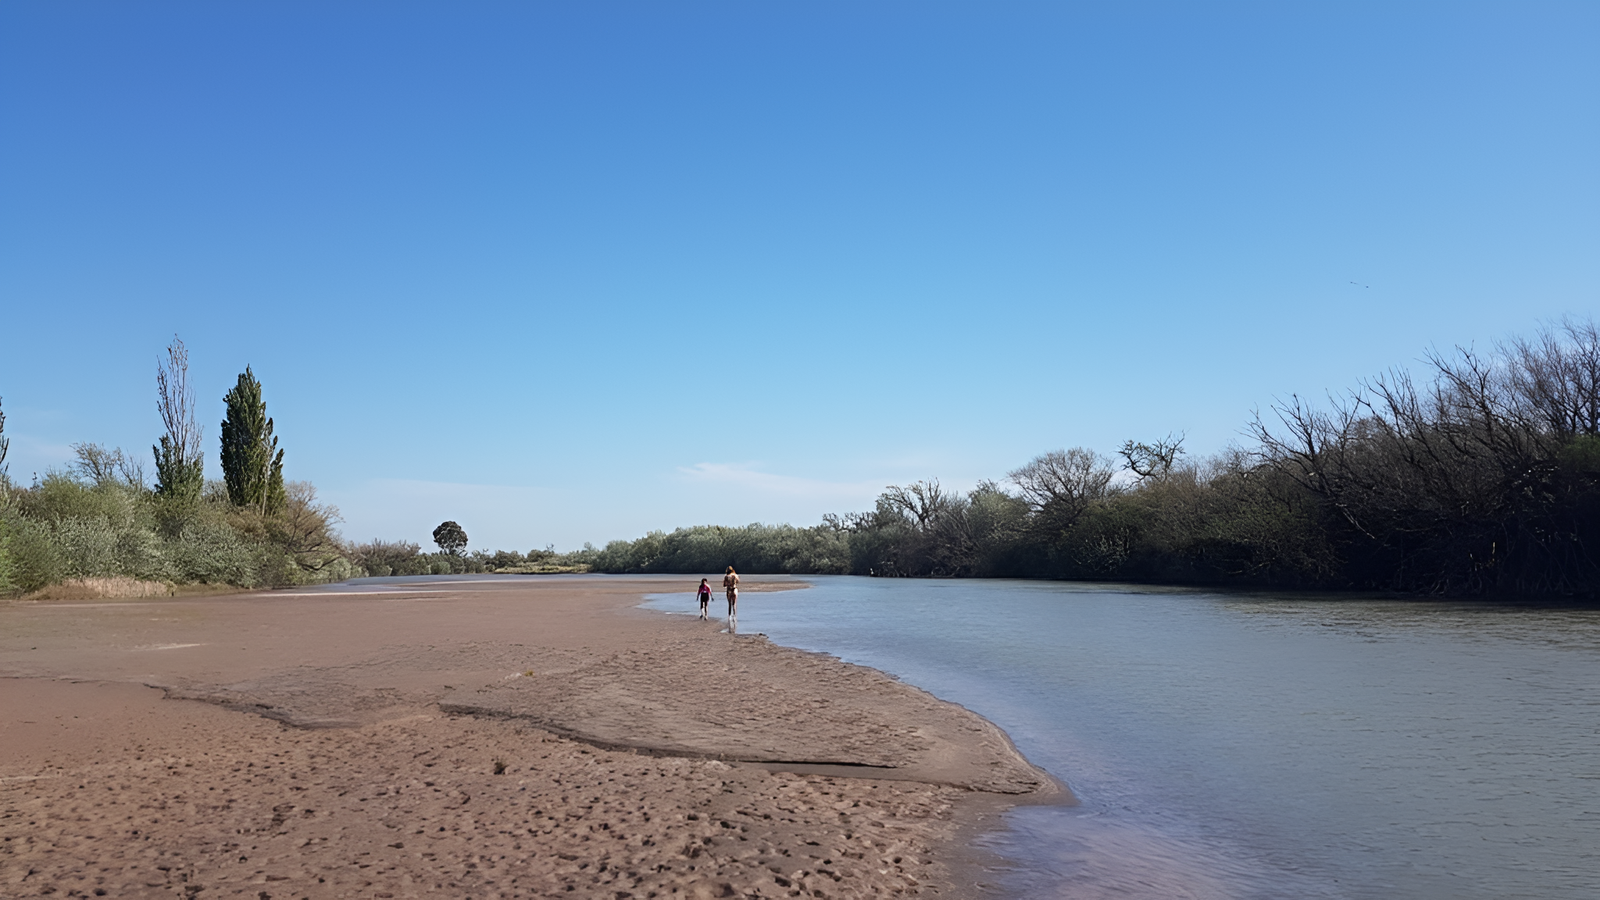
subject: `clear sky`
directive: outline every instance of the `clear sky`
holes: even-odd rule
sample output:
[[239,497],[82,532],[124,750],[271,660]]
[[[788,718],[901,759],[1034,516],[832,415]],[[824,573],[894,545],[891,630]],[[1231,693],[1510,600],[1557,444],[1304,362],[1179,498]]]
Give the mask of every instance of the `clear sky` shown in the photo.
[[212,478],[224,393],[248,363],[261,380],[292,479],[311,481],[344,512],[346,537],[427,540],[442,518],[458,519],[477,548],[572,547],[695,523],[816,522],[823,512],[867,509],[885,485],[932,477],[963,489],[1049,450],[1079,445],[1102,450],[1180,430],[1200,455],[1241,440],[1252,411],[1291,393],[1322,395],[1439,347],[1492,341],[1600,305],[1600,5],[1589,3],[361,3],[13,2],[0,5],[0,383],[16,481],[65,462],[75,440],[147,452],[161,430],[154,403],[156,361],[175,332],[189,345]]

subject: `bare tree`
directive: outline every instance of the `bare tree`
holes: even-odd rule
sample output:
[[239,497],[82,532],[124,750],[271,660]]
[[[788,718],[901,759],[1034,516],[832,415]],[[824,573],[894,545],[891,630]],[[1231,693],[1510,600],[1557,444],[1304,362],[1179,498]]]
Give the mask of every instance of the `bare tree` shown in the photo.
[[9,446],[9,439],[4,434],[4,430],[5,416],[2,408],[0,411],[0,486],[3,486],[7,471],[5,462]]
[[1182,447],[1184,435],[1180,434],[1175,437],[1169,433],[1166,437],[1150,444],[1128,440],[1119,451],[1131,470],[1141,479],[1152,478],[1163,479],[1171,475],[1179,457],[1185,453]]
[[157,363],[158,409],[166,432],[154,450],[157,473],[157,491],[164,496],[198,499],[203,483],[202,431],[194,416],[194,395],[189,383],[187,349],[176,335],[168,348],[167,363]]
[[336,506],[319,503],[314,486],[307,482],[287,482],[286,487],[286,501],[283,513],[269,523],[269,533],[276,544],[291,553],[299,567],[311,571],[319,571],[342,556],[340,544],[333,525],[343,520]]
[[1508,368],[1508,387],[1526,406],[1537,412],[1541,420],[1540,424],[1558,438],[1600,434],[1600,328],[1593,320],[1581,321],[1566,319],[1559,328],[1547,327],[1533,340],[1516,339],[1500,347],[1502,355],[1510,360]]
[[119,448],[110,450],[100,445],[91,443],[76,443],[71,445],[76,457],[70,468],[79,477],[96,485],[121,484],[144,490],[146,473],[142,463]]
[[889,486],[882,496],[892,507],[910,518],[919,531],[929,531],[941,513],[949,509],[952,497],[943,491],[937,478],[924,482],[916,482],[905,487]]
[[1054,451],[1038,456],[1022,467],[1009,473],[1007,478],[1020,489],[1024,498],[1036,512],[1048,511],[1057,526],[1067,527],[1077,520],[1091,504],[1110,495],[1113,470],[1109,459],[1093,451],[1082,448],[1072,448],[1064,451]]
[[1263,461],[1313,494],[1350,529],[1335,537],[1359,584],[1443,592],[1497,589],[1537,592],[1576,592],[1600,578],[1600,525],[1593,513],[1600,466],[1591,461],[1591,448],[1600,445],[1600,327],[1569,320],[1531,340],[1514,340],[1485,355],[1465,347],[1426,355],[1432,378],[1421,385],[1402,369],[1378,376],[1320,410],[1294,398],[1275,407],[1279,425],[1253,424]]
[[889,486],[879,499],[880,508],[910,524],[913,535],[902,549],[901,558],[892,565],[906,573],[944,576],[966,574],[974,563],[976,546],[968,514],[971,505],[965,496],[945,492],[936,478],[903,486]]

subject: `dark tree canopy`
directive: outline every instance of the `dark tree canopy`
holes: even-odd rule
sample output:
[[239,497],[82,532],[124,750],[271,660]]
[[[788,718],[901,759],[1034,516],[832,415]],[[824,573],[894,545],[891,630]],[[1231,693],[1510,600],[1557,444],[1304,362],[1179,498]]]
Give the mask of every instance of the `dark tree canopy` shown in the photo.
[[614,543],[586,557],[593,569],[610,572],[703,572],[733,561],[744,572],[816,572],[927,576],[1003,576],[1399,591],[1438,595],[1555,597],[1600,605],[1600,321],[1566,319],[1529,338],[1504,341],[1485,353],[1468,348],[1426,356],[1426,369],[1387,372],[1326,403],[1313,404],[1293,396],[1253,422],[1254,446],[1232,447],[1209,459],[1189,459],[1180,432],[1150,443],[1129,440],[1119,452],[1131,479],[1118,479],[1114,461],[1082,447],[1043,454],[1009,474],[1015,494],[990,481],[965,494],[944,491],[935,480],[886,490],[871,513],[829,516],[816,528],[704,526]]
[[230,501],[236,506],[253,508],[265,513],[280,512],[287,502],[282,470],[283,451],[277,449],[277,440],[273,435],[273,420],[267,416],[260,383],[247,365],[246,371],[239,375],[237,383],[225,396],[227,415],[221,426],[221,464]]
[[466,547],[468,543],[468,536],[459,524],[453,521],[444,521],[433,532],[433,537],[437,545],[445,552],[454,555],[459,555]]

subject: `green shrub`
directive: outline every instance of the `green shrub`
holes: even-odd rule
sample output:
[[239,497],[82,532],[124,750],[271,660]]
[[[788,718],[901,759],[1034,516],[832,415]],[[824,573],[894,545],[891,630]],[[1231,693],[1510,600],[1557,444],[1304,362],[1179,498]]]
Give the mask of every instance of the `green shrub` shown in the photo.
[[0,513],[0,596],[13,593],[17,590],[13,565],[10,550],[12,527],[8,517]]
[[261,583],[255,547],[226,525],[198,522],[187,525],[178,537],[168,543],[166,553],[177,581],[215,584],[233,584],[245,587],[254,587]]
[[173,576],[166,552],[166,546],[156,532],[146,527],[136,527],[123,530],[118,536],[113,550],[115,559],[115,573],[146,581],[172,581]]
[[130,486],[113,482],[91,485],[80,482],[69,475],[59,472],[49,472],[38,485],[28,490],[16,492],[19,511],[28,518],[37,521],[103,518],[120,526],[130,525],[147,512],[143,508],[141,492]]
[[322,569],[312,573],[313,577],[309,583],[332,583],[344,581],[354,577],[361,577],[359,571],[343,556],[334,559]]
[[66,562],[49,528],[37,522],[22,519],[14,523],[10,539],[11,577],[16,590],[31,592],[57,582],[65,577]]
[[356,566],[363,568],[371,575],[385,577],[389,575],[421,574],[405,570],[418,559],[420,547],[414,543],[402,541],[390,542],[375,540],[368,543],[346,547],[345,553]]
[[57,520],[53,528],[55,543],[63,558],[63,573],[65,577],[94,577],[118,574],[116,551],[120,533],[105,516],[74,517]]

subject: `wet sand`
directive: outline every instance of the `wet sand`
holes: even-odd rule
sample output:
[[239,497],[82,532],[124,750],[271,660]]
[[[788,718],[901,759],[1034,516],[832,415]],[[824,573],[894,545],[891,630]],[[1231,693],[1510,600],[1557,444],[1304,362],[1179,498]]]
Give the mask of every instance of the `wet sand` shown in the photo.
[[[969,896],[983,876],[961,839],[1010,802],[1070,799],[987,721],[876,672],[720,630],[720,624],[638,610],[644,592],[691,591],[698,579],[552,577],[370,584],[258,595],[0,605],[0,896],[227,897],[780,897]],[[760,588],[793,587],[791,583],[750,584],[742,605],[761,603]]]

